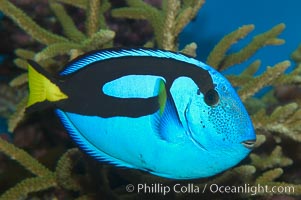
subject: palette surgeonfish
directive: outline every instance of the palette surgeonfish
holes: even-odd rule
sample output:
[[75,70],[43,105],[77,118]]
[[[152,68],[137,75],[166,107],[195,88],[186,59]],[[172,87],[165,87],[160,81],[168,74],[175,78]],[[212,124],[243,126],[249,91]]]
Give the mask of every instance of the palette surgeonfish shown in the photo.
[[28,71],[30,92],[27,107],[28,113],[49,106],[55,107],[58,116],[69,134],[82,150],[96,159],[105,162],[118,166],[142,170],[163,177],[175,179],[192,179],[212,176],[230,168],[237,164],[248,155],[254,145],[256,138],[250,118],[235,90],[224,76],[209,66],[191,57],[178,53],[162,50],[139,48],[135,49],[113,49],[101,50],[88,53],[72,61],[56,76],[51,75],[33,61],[29,61]]

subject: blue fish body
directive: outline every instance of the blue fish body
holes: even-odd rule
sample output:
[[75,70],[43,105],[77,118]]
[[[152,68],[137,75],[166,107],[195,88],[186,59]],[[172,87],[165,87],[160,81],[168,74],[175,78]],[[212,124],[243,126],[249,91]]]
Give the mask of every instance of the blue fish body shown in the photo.
[[[117,166],[143,170],[159,176],[176,179],[192,179],[212,176],[234,166],[249,154],[256,138],[251,121],[241,101],[230,83],[219,73],[212,68],[192,58],[176,53],[161,50],[145,49],[113,49],[94,52],[85,55],[69,64],[56,80],[33,63],[29,67],[29,81],[30,93],[28,109],[34,109],[36,105],[53,104],[59,117],[72,138],[87,153],[98,160],[105,161]],[[37,85],[44,85],[46,89],[46,95],[38,95],[44,89],[37,89]],[[39,99],[42,96],[46,99]]]

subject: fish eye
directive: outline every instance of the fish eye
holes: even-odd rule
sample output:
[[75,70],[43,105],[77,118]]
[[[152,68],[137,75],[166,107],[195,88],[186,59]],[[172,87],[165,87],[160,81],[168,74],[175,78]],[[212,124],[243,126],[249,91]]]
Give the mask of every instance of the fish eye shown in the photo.
[[219,99],[219,95],[216,90],[212,89],[211,89],[207,91],[204,97],[204,100],[207,105],[212,106],[216,105],[218,103]]

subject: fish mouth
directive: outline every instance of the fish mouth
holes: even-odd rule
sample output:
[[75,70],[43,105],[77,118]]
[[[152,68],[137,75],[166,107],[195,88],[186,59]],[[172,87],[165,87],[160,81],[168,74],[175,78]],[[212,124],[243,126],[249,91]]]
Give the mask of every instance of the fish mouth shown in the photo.
[[253,140],[255,139],[251,140],[246,140],[240,143],[242,144],[247,148],[252,150],[255,146],[256,140],[257,139]]

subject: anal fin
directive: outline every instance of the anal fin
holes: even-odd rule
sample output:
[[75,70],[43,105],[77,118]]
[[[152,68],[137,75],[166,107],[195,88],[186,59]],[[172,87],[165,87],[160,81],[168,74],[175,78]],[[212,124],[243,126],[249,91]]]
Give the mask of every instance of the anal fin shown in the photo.
[[56,109],[56,113],[61,120],[64,126],[73,140],[77,143],[80,148],[92,157],[99,161],[106,162],[114,165],[119,167],[134,168],[132,169],[138,168],[133,165],[131,165],[131,164],[114,157],[104,152],[100,149],[98,148],[83,135],[82,134],[76,127],[69,118],[67,113],[66,113],[59,109]]

